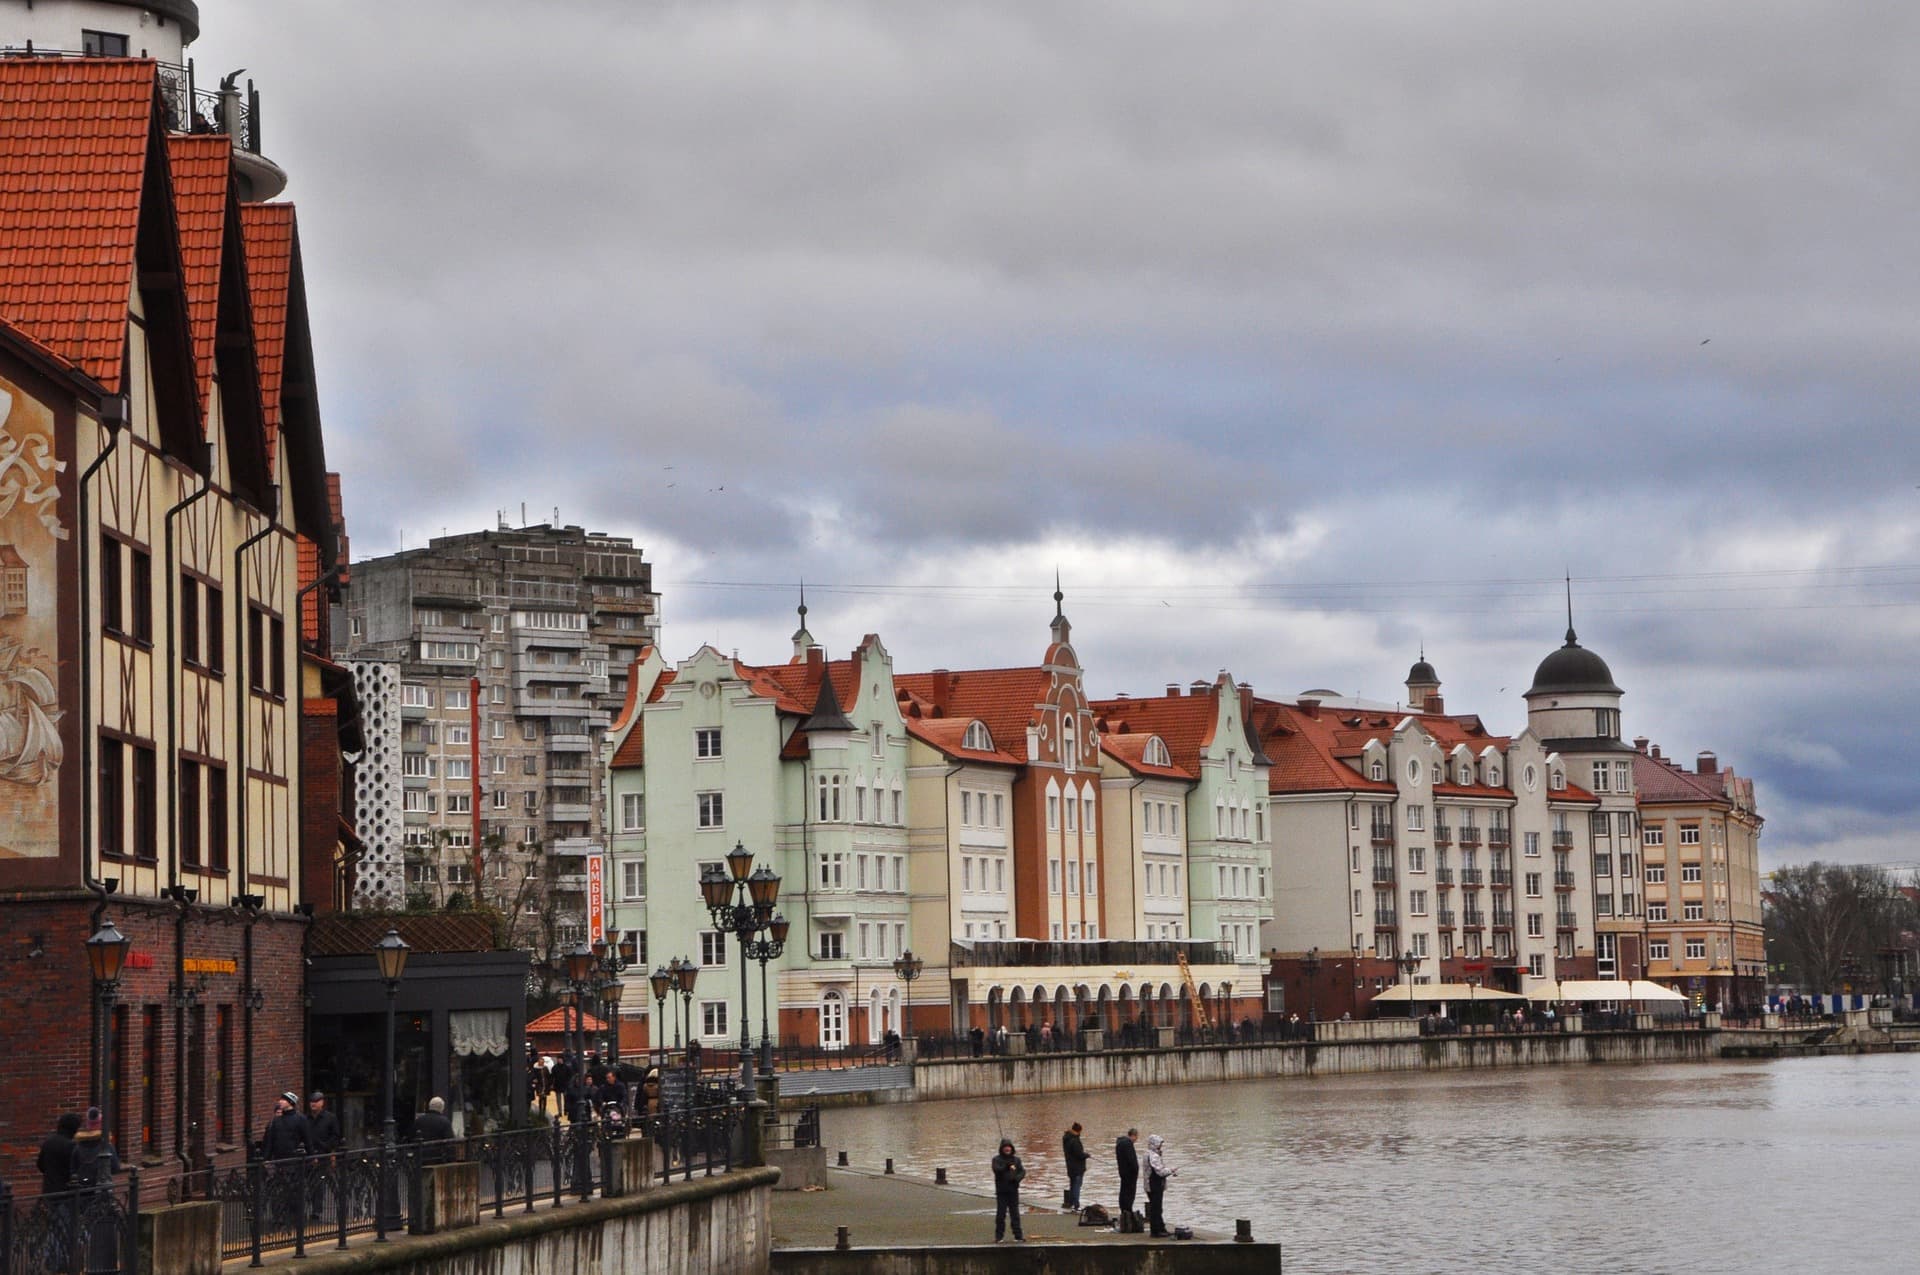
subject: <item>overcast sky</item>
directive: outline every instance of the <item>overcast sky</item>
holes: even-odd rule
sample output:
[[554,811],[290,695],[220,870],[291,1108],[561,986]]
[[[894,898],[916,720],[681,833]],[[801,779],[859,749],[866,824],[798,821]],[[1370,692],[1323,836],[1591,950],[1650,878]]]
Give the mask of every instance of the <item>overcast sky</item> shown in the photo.
[[1910,4],[1337,4],[506,3],[502,0],[202,0],[201,80],[243,65],[261,89],[266,150],[289,170],[300,216],[331,464],[343,472],[354,553],[364,558],[521,514],[635,536],[656,568],[670,660],[708,641],[759,662],[785,657],[798,579],[807,579],[811,629],[837,654],[877,630],[903,670],[1029,662],[1043,651],[1056,566],[1095,693],[1146,692],[1227,669],[1265,694],[1323,687],[1392,700],[1423,642],[1452,707],[1517,732],[1532,671],[1565,629],[1560,575],[1573,574],[1577,629],[1626,687],[1625,727],[1690,760],[1703,747],[1760,781],[1768,865],[1814,857],[1916,861],[1920,641],[1920,164],[1920,8]]

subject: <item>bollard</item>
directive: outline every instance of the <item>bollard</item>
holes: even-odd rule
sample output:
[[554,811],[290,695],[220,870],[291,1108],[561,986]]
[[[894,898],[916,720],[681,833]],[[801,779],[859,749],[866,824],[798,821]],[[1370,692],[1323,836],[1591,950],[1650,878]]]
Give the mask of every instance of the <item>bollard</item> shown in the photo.
[[835,1247],[836,1251],[850,1251],[850,1228],[844,1225],[836,1226],[836,1236]]
[[849,1163],[848,1156],[847,1150],[839,1150],[837,1157],[837,1167],[847,1168]]
[[884,1175],[893,1175],[895,1172],[894,1162],[893,1158],[889,1157],[885,1160]]
[[1235,1243],[1253,1243],[1253,1238],[1251,1228],[1251,1221],[1247,1219],[1236,1219],[1236,1226]]
[[944,1167],[937,1167],[935,1175],[935,1181],[936,1185],[948,1185],[947,1169]]

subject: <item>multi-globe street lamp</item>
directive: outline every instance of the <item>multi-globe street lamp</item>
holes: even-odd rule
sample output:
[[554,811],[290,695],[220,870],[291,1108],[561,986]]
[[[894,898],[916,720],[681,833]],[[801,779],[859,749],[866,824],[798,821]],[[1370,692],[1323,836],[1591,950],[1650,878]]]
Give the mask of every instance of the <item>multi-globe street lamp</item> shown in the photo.
[[782,956],[790,930],[790,923],[782,914],[776,912],[766,927],[767,937],[743,942],[744,957],[759,962],[762,999],[761,1032],[761,1069],[769,1074],[774,1070],[773,1045],[769,1032],[767,1010],[767,963]]
[[[689,958],[677,958],[671,967],[674,971],[675,987],[681,997],[681,1015],[685,1030],[685,1046],[690,1051],[694,1042],[691,1026],[691,1002],[700,967]],[[676,1027],[676,1048],[680,1048],[680,1032]]]
[[740,841],[726,857],[726,868],[711,864],[700,878],[700,889],[715,930],[734,936],[743,956],[740,963],[741,993],[740,1065],[742,1088],[751,1093],[753,1064],[749,1025],[748,976],[746,951],[759,933],[771,930],[781,877],[765,866],[754,868],[752,855]]
[[660,1060],[664,1062],[665,1045],[663,1016],[665,1000],[673,989],[673,976],[665,966],[657,966],[648,979],[655,1006],[655,1013],[649,1028],[650,1052],[660,1054]]
[[[584,1022],[587,983],[593,972],[596,957],[586,942],[580,940],[564,954],[564,966],[575,1011],[577,1039],[574,1074],[577,1078],[584,1075],[586,1055],[586,1033]],[[577,1102],[569,1107],[570,1119],[579,1120],[582,1116]],[[591,1086],[583,1084],[578,1087],[581,1095],[589,1094]]]
[[1322,960],[1316,945],[1300,960],[1300,968],[1306,979],[1308,984],[1310,1006],[1309,1023],[1317,1021],[1317,988],[1316,977],[1322,966]]
[[1421,958],[1409,951],[1402,954],[1396,962],[1403,974],[1403,982],[1407,989],[1407,1014],[1410,1019],[1414,1016],[1412,994],[1413,974],[1420,964]]

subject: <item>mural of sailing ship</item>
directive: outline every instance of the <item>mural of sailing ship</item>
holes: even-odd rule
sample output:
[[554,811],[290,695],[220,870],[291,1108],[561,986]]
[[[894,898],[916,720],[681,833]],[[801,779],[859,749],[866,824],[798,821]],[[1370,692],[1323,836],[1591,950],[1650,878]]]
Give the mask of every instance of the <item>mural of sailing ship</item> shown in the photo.
[[53,680],[41,666],[42,653],[0,636],[0,781],[35,787],[50,780],[63,759],[63,749],[57,726],[61,716]]

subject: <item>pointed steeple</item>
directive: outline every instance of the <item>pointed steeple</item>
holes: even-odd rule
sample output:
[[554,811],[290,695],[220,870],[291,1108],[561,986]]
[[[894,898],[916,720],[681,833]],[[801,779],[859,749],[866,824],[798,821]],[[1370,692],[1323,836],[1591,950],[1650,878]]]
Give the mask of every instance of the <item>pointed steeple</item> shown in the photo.
[[804,661],[807,657],[808,651],[817,645],[807,626],[806,619],[808,612],[804,596],[804,580],[800,584],[800,598],[798,608],[799,626],[792,637],[794,661]]
[[1056,586],[1053,595],[1056,605],[1056,614],[1051,624],[1052,639],[1057,644],[1067,644],[1070,639],[1070,625],[1063,612],[1064,595],[1061,586],[1059,571],[1056,567]]
[[1573,647],[1578,645],[1573,621],[1570,570],[1566,576],[1566,602],[1568,625],[1566,632],[1565,641],[1566,646]]
[[823,665],[815,705],[811,715],[798,727],[801,732],[806,733],[840,731],[849,732],[855,729],[853,724],[844,714],[833,686],[829,670]]

